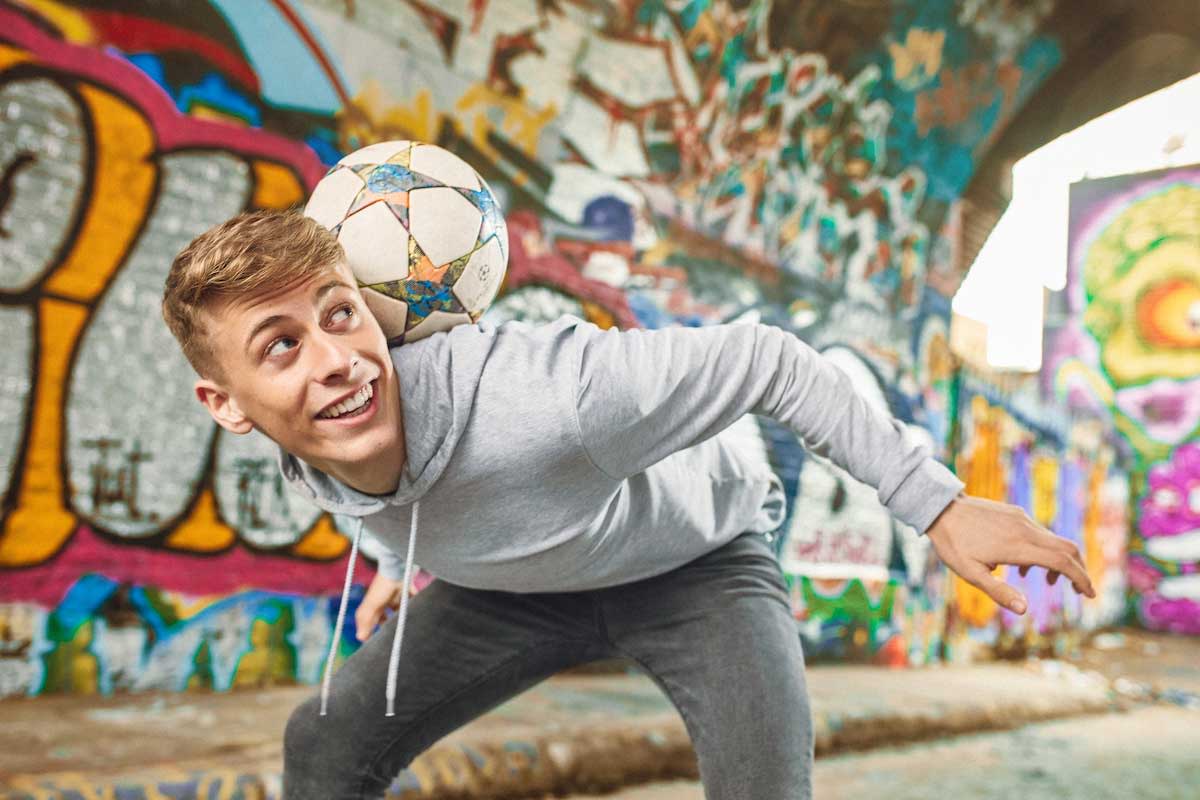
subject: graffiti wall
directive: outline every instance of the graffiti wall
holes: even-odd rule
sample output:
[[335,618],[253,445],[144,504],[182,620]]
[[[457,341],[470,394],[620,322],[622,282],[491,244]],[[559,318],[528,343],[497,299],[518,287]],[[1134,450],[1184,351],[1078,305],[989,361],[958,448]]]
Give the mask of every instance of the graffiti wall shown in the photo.
[[1133,455],[1134,528],[1130,552],[1130,577],[1138,619],[1152,629],[1200,634],[1200,166],[1080,182],[1071,187],[1068,304],[1067,322],[1049,338],[1046,379],[1059,397],[1077,407],[1090,407],[1109,414]]
[[[412,0],[202,0],[184,5],[137,0],[0,0],[0,349],[0,694],[239,685],[314,678],[349,545],[336,522],[282,490],[266,441],[221,433],[190,397],[191,373],[158,318],[157,303],[170,258],[196,234],[243,209],[296,205],[340,155],[375,140],[409,138],[440,143],[475,164],[502,199],[512,241],[510,275],[492,317],[542,320],[573,312],[605,326],[697,325],[755,319],[784,326],[830,354],[876,402],[913,425],[947,459],[951,404],[947,302],[960,280],[950,256],[947,213],[991,140],[1059,61],[1058,45],[1036,31],[1053,3],[995,4],[969,0],[863,5],[671,0],[639,3],[502,1],[429,4]],[[796,611],[812,653],[906,662],[936,657],[947,593],[920,539],[889,520],[864,486],[801,450],[794,437],[767,421],[749,421],[741,439],[781,472],[793,506],[778,542],[795,590]]]
[[1098,596],[1094,599],[1080,597],[1063,580],[1051,586],[1040,569],[1022,577],[1017,570],[1001,566],[995,574],[1017,587],[1030,601],[1026,615],[1014,615],[956,576],[949,577],[953,593],[946,639],[963,658],[989,648],[1004,654],[1062,654],[1078,643],[1084,631],[1120,622],[1125,613],[1125,595],[1128,577],[1125,555],[1129,537],[1127,519],[1129,488],[1128,476],[1104,418],[1066,414],[1043,403],[1034,384],[1025,391],[1000,393],[980,379],[967,374],[960,383],[958,472],[970,494],[1020,506],[1036,522],[1078,545]]

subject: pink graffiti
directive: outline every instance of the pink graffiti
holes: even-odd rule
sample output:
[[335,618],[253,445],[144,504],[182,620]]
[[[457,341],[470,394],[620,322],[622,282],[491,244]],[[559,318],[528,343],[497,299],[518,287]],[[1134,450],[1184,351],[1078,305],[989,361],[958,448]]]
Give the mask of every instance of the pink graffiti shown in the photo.
[[1179,634],[1200,635],[1200,603],[1186,598],[1165,598],[1153,591],[1142,596],[1139,603],[1140,618],[1149,629],[1161,630]]
[[1144,427],[1149,435],[1159,441],[1174,444],[1186,439],[1200,421],[1200,379],[1183,382],[1161,377],[1144,385],[1122,389],[1115,395],[1115,403],[1121,411]]
[[548,242],[537,214],[524,210],[518,210],[506,216],[511,250],[506,281],[510,291],[525,285],[539,285],[553,287],[580,299],[595,302],[611,312],[619,328],[637,327],[637,322],[623,291],[615,287],[586,278],[568,256],[571,252]]
[[883,564],[884,560],[879,551],[879,540],[872,536],[844,529],[831,533],[821,530],[816,531],[813,540],[793,543],[793,556],[796,560],[809,563]]
[[1131,555],[1128,560],[1128,579],[1130,587],[1136,592],[1140,593],[1153,592],[1157,587],[1163,575],[1144,559],[1136,555]]
[[1200,528],[1200,442],[1192,442],[1177,448],[1169,462],[1157,464],[1148,473],[1148,488],[1140,503],[1141,510],[1140,527],[1141,533],[1148,538],[1178,535]]
[[[98,573],[119,582],[150,585],[184,594],[205,596],[231,594],[251,588],[301,595],[329,594],[340,590],[346,570],[346,556],[323,564],[299,559],[293,556],[256,553],[240,546],[218,554],[196,554],[134,546],[107,540],[84,524],[76,531],[58,556],[39,566],[7,572],[0,584],[0,602],[13,601],[31,602],[52,608],[60,603],[67,590],[84,573]],[[356,570],[356,582],[368,583],[375,571],[367,561],[359,561]]]

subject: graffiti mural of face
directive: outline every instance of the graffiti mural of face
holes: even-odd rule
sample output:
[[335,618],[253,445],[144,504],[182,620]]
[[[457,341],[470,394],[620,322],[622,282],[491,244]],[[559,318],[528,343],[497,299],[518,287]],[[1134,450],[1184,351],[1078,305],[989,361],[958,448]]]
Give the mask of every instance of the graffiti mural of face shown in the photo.
[[1177,184],[1129,204],[1096,238],[1087,251],[1084,267],[1084,282],[1090,299],[1084,322],[1100,344],[1102,364],[1117,390],[1116,405],[1155,441],[1174,445],[1187,439],[1200,424],[1200,384],[1194,380],[1200,372],[1200,279],[1196,270],[1200,262],[1200,225],[1193,210],[1200,205],[1200,186]]
[[[242,434],[257,429],[301,460],[368,491],[388,492],[400,475],[396,455],[402,442],[398,385],[384,335],[364,303],[348,266],[340,264],[276,291],[239,299],[210,308],[211,330],[220,331],[212,345],[223,373],[220,379],[198,379],[195,390],[215,420],[231,433]],[[366,403],[354,410],[342,405],[338,417],[329,416],[336,405],[359,403],[365,397]],[[389,485],[374,486],[361,483],[364,474]],[[395,475],[382,467],[396,463]]]

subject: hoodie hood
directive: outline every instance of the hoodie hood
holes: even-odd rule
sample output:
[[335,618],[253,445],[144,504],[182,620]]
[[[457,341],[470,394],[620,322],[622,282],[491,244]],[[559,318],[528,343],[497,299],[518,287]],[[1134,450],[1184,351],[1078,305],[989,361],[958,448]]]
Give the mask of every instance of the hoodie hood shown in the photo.
[[[292,489],[326,512],[359,517],[375,514],[387,505],[409,505],[420,499],[441,476],[454,452],[474,405],[479,383],[494,335],[485,335],[483,347],[477,332],[468,340],[466,326],[459,326],[446,333],[437,333],[425,339],[391,348],[390,353],[399,384],[406,453],[405,465],[395,492],[389,496],[372,495],[361,492],[279,448],[278,457],[281,473]],[[478,328],[486,334],[494,333],[494,326],[480,322]]]

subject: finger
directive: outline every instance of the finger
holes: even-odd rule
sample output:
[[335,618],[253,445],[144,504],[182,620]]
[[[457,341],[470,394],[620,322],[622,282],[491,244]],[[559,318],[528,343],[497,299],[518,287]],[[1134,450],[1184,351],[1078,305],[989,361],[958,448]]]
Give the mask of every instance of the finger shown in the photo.
[[1042,566],[1066,576],[1071,582],[1076,592],[1091,597],[1095,597],[1095,593],[1090,579],[1083,565],[1080,561],[1060,550],[1054,551],[1045,551],[1045,557],[1041,560]]
[[983,569],[969,576],[964,576],[968,581],[984,592],[992,599],[1002,606],[1018,614],[1024,614],[1027,608],[1027,601],[1019,590],[1007,583],[999,579]]
[[383,610],[377,606],[373,606],[366,608],[361,606],[355,616],[356,636],[359,641],[364,641],[370,636],[377,624]]
[[1077,544],[1048,530],[1039,527],[1038,545],[1046,549],[1061,552],[1083,565],[1084,558]]
[[1049,534],[1049,546],[1034,546],[1022,548],[1020,553],[1009,562],[1024,567],[1040,566],[1047,570],[1047,581],[1052,584],[1049,573],[1054,572],[1067,576],[1078,593],[1094,597],[1091,581],[1081,561],[1071,554],[1077,552],[1072,543]]

